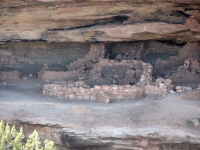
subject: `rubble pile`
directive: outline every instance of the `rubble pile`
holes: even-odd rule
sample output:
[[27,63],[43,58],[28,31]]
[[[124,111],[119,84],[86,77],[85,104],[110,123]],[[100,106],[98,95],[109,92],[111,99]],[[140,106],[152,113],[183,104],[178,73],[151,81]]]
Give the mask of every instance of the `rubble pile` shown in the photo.
[[200,85],[196,88],[198,89],[196,89],[186,92],[181,93],[181,98],[184,99],[198,99],[199,101],[200,97]]
[[132,85],[136,84],[140,82],[146,83],[150,83],[152,79],[152,72],[153,68],[151,64],[142,62],[143,61],[131,60],[125,60],[119,61],[115,60],[103,59],[98,63],[94,64],[93,69],[89,71],[89,74],[86,80],[86,83],[89,85],[94,85],[96,84],[101,85],[105,84],[112,85],[110,84],[125,85]]
[[178,85],[182,83],[192,83],[196,85],[197,87],[199,83],[200,85],[200,63],[196,60],[198,59],[192,58],[188,59],[187,58],[184,62],[184,65],[180,66],[175,73],[173,73],[170,75],[165,77],[172,79],[172,81],[173,83]]
[[200,45],[196,43],[187,43],[185,46],[179,49],[178,54],[177,56],[171,56],[167,59],[165,60],[158,58],[154,66],[154,73],[157,74],[164,75],[168,73],[172,73],[176,71],[178,67],[182,65],[186,59],[190,58],[199,59],[199,54]]
[[102,58],[104,58],[105,54],[105,44],[101,43],[103,44],[91,44],[90,49],[90,51],[82,58],[78,59],[78,60],[73,62],[66,66],[66,67],[68,71],[75,70],[76,70],[82,67],[83,66],[90,68],[91,66],[92,65],[97,62]]
[[114,43],[112,47],[112,51],[109,57],[119,61],[124,60],[142,60],[143,58],[143,56],[145,52],[145,44],[147,43],[143,42],[136,42],[132,43],[129,42],[125,43]]
[[173,89],[174,85],[172,83],[171,79],[167,79],[159,78],[160,79],[155,79],[157,80],[153,83],[149,84],[145,86],[145,93],[146,95],[155,94],[160,96],[158,97],[164,97],[166,93],[167,93],[171,90]]

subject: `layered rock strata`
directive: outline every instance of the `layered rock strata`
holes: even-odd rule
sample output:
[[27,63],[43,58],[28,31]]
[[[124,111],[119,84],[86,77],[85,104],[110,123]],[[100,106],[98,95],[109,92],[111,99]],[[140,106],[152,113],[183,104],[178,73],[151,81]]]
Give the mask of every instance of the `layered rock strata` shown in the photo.
[[65,0],[32,0],[28,1],[20,0],[14,1],[8,0],[6,1],[1,1],[0,20],[0,42],[14,41],[19,40],[44,40],[50,42],[88,42],[101,41],[105,42],[110,41],[116,42],[121,41],[146,40],[156,39],[165,40],[172,40],[188,42],[188,41],[197,42],[200,40],[200,32],[199,25],[200,13],[199,1],[195,0],[170,0],[166,1],[160,0],[152,0],[148,1],[142,0],[124,0],[126,1],[118,0],[93,0],[87,1]]

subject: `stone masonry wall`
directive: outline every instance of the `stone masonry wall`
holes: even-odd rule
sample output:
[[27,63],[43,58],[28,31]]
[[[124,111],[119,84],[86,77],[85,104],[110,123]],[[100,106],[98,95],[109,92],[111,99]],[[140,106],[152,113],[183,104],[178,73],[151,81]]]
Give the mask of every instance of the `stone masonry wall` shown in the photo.
[[112,100],[127,100],[139,98],[144,96],[147,95],[155,94],[161,96],[159,97],[164,97],[166,93],[168,93],[173,87],[173,86],[170,79],[157,79],[155,83],[149,84],[139,83],[135,85],[123,85],[125,86],[117,85],[96,85],[92,88],[85,84],[85,82],[81,81],[70,83],[65,84],[64,82],[60,83],[58,82],[51,84],[45,84],[43,88],[43,94],[59,98],[79,99],[80,100],[95,100],[100,101],[105,103],[109,103],[111,99]]
[[142,60],[143,58],[144,52],[145,54],[145,48],[146,50],[145,46],[147,42],[123,42],[119,43],[114,43],[112,47],[112,53],[111,51],[110,57],[111,59],[115,59],[120,61],[121,60]]
[[78,99],[82,100],[83,99],[90,100],[94,100],[101,101],[105,103],[109,103],[111,99],[112,100],[116,100],[133,99],[137,98],[142,97],[144,93],[143,89],[136,85],[131,86],[131,85],[122,86],[114,85],[105,85],[99,86],[97,85],[93,87],[95,88],[85,87],[83,86],[79,84],[80,85],[75,85],[77,84],[76,82],[73,84],[68,84],[67,86],[63,86],[59,84],[45,84],[43,90],[43,94],[60,98]]
[[198,99],[199,101],[200,97],[200,85],[197,87],[198,88],[191,91],[181,93],[181,98],[184,99]]
[[93,69],[89,71],[89,74],[87,79],[86,82],[89,85],[91,85],[95,83],[99,85],[108,84],[115,84],[124,85],[135,84],[139,82],[143,82],[148,83],[152,80],[152,72],[153,68],[151,64],[142,62],[143,61],[131,60],[124,60],[120,61],[104,59],[98,63],[94,64]]
[[21,73],[18,71],[0,71],[0,78],[1,80],[12,79],[20,79]]
[[171,79],[174,84],[179,85],[185,85],[190,86],[194,88],[196,88],[200,83],[200,62],[197,61],[197,59],[192,58],[190,59],[186,59],[182,65],[183,66],[179,66],[179,68],[175,71],[177,72],[175,72],[170,75],[169,75],[165,77]]
[[59,72],[53,71],[44,71],[42,75],[41,76],[41,80],[45,82],[61,81],[66,81],[70,80],[74,81],[78,80],[78,73],[75,69],[74,71],[57,71]]
[[66,66],[66,68],[69,70],[67,71],[76,70],[82,67],[83,66],[87,66],[94,63],[98,61],[99,60],[97,59],[104,58],[105,52],[105,44],[103,43],[99,44],[91,44],[90,46],[90,50],[83,58],[79,58],[78,60],[73,62]]
[[[91,75],[86,78],[90,78],[90,81],[94,79],[96,80],[94,87],[90,86],[83,81],[79,81],[75,82],[71,81],[68,82],[60,80],[60,82],[55,82],[52,84],[45,84],[43,88],[43,94],[55,97],[61,98],[78,99],[83,100],[81,99],[93,100],[102,101],[100,102],[109,103],[111,99],[112,100],[116,100],[133,99],[141,97],[145,95],[156,94],[162,97],[170,90],[174,87],[170,84],[172,83],[170,79],[157,79],[155,83],[151,83],[152,66],[150,64],[142,62],[143,61],[129,60],[124,60],[120,62],[112,60],[103,59],[99,63],[95,64],[92,70],[94,74],[89,74]],[[124,67],[128,66],[132,68],[137,68],[138,66],[141,70],[142,68],[137,84],[133,85],[120,85],[114,84],[110,85],[106,84],[102,84],[98,85],[99,83],[98,74],[101,79],[100,81],[104,79],[101,77],[102,73],[102,68],[106,66],[112,66],[114,65]],[[126,74],[131,71],[130,70],[127,72],[124,73]]]
[[41,80],[47,82],[52,81],[50,82],[57,81],[67,81],[71,80],[76,81],[81,80],[85,81],[88,85],[100,85],[107,84],[111,85],[112,84],[117,84],[112,82],[113,80],[117,80],[118,84],[121,85],[127,85],[134,81],[134,85],[135,84],[139,82],[150,82],[152,77],[152,70],[153,68],[151,64],[142,62],[143,61],[131,60],[123,60],[119,62],[120,61],[113,60],[103,59],[99,61],[100,62],[94,64],[90,70],[86,70],[84,66],[76,70],[70,71],[58,71],[60,72],[52,71],[42,71],[44,72],[40,75]]
[[[134,99],[141,97],[145,95],[156,94],[162,97],[172,88],[170,79],[163,80],[159,79],[154,83],[152,83],[152,74],[153,68],[151,64],[144,62],[140,60],[115,60],[105,59],[105,49],[104,44],[92,44],[90,52],[81,59],[70,64],[67,68],[73,71],[54,72],[56,71],[45,71],[46,66],[39,74],[42,74],[40,78],[44,81],[57,81],[50,84],[45,84],[43,90],[43,94],[60,98],[79,99],[97,100],[103,102],[108,103],[112,100]],[[87,63],[91,62],[91,68],[87,68]]]
[[195,58],[195,59],[199,60],[200,50],[200,45],[195,43],[187,43],[185,46],[180,49],[177,56],[170,56],[167,60],[163,60],[159,58],[156,62],[154,68],[154,74],[163,75],[167,75],[165,74],[170,73],[176,71],[178,67],[184,63],[185,59],[191,58]]

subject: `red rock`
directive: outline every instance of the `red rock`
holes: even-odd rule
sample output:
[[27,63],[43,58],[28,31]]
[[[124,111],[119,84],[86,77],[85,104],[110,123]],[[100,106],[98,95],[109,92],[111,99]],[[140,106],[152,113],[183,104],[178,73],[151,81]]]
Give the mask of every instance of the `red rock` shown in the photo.
[[200,100],[200,90],[195,90],[197,91],[192,91],[185,93],[181,93],[181,98],[184,99],[196,99]]

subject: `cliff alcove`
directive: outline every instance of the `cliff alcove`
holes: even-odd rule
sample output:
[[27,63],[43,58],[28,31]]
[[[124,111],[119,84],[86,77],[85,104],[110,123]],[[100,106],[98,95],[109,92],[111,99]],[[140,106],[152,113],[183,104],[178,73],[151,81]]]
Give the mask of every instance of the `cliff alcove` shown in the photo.
[[122,149],[133,150],[139,149],[143,150],[156,149],[160,150],[175,149],[200,149],[200,135],[199,130],[200,126],[199,111],[200,89],[200,1],[194,0],[84,0],[0,0],[0,112],[0,118],[11,124],[22,125],[27,137],[33,128],[37,128],[43,139],[48,138],[53,140],[59,149],[92,149],[118,150]]

